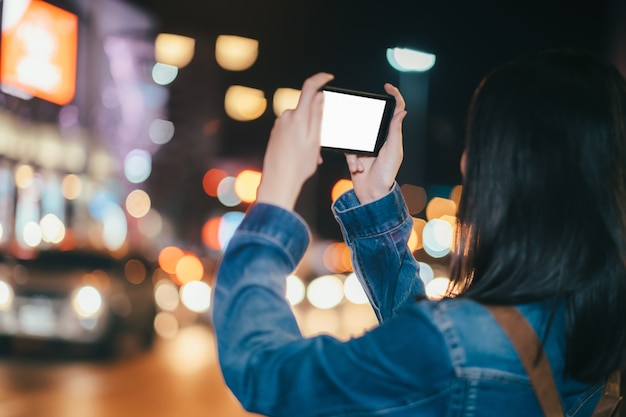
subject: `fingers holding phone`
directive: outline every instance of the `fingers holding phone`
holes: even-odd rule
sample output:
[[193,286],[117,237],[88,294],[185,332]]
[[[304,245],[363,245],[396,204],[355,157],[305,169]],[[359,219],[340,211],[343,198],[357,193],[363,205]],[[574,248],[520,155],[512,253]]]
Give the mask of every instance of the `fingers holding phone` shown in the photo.
[[395,104],[386,139],[382,145],[376,157],[364,156],[360,154],[350,153],[346,154],[346,159],[353,183],[355,193],[362,204],[373,201],[387,194],[394,183],[403,158],[402,131],[402,121],[406,115],[405,102],[399,90],[391,84],[387,83],[384,87],[386,92],[394,98]]
[[320,135],[324,98],[320,90],[324,85],[333,79],[333,75],[326,73],[318,73],[306,79],[303,84],[299,102],[295,109],[286,111],[276,119],[270,135],[264,158],[263,173],[261,183],[257,192],[257,201],[278,205],[290,210],[294,208],[298,196],[303,184],[316,170],[320,161]]

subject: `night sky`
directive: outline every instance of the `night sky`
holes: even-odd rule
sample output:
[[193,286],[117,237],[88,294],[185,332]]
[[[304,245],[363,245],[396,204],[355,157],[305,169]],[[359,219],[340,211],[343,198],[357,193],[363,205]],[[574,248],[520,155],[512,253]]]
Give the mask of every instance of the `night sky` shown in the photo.
[[[240,84],[262,89],[269,99],[277,87],[299,88],[304,78],[318,71],[335,73],[334,86],[381,93],[384,82],[399,83],[399,74],[386,62],[385,53],[388,47],[409,47],[436,54],[437,60],[429,75],[427,122],[422,186],[459,184],[461,180],[458,165],[463,146],[466,111],[472,94],[479,81],[495,66],[519,55],[538,50],[565,47],[582,48],[615,60],[620,22],[624,10],[623,1],[602,0],[593,2],[517,1],[470,2],[466,1],[296,1],[292,0],[250,1],[132,0],[159,20],[158,30],[196,38],[196,54],[191,64],[181,70],[177,79],[171,86],[170,115],[177,128],[176,137],[155,156],[151,187],[160,190],[154,205],[167,206],[166,212],[181,222],[184,237],[191,239],[197,227],[215,207],[209,197],[186,190],[182,183],[196,188],[204,172],[211,167],[243,164],[260,169],[267,138],[274,119],[271,109],[254,122],[233,122],[226,117],[222,106],[224,93],[230,84]],[[330,215],[330,185],[347,174],[342,157],[330,155],[306,189],[299,209],[323,237],[340,238],[338,229]],[[259,39],[259,59],[250,69],[234,73],[220,69],[214,59],[215,38],[222,33]],[[404,165],[409,166],[413,161],[405,158]]]

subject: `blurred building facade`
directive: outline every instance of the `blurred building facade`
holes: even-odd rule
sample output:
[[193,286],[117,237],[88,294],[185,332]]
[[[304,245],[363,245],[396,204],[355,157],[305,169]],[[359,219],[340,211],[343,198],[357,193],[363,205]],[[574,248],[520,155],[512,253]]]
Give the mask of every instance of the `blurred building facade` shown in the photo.
[[[123,1],[109,0],[46,2],[39,0],[4,0],[2,10],[2,90],[0,94],[0,245],[6,250],[23,253],[56,246],[65,248],[84,247],[114,251],[142,250],[149,251],[162,227],[161,219],[150,215],[150,199],[145,192],[141,198],[129,199],[133,191],[143,191],[143,184],[149,175],[151,156],[160,147],[150,137],[155,121],[167,120],[168,89],[153,82],[155,18]],[[69,84],[62,96],[51,95],[62,83]],[[142,214],[133,216],[133,210]]]

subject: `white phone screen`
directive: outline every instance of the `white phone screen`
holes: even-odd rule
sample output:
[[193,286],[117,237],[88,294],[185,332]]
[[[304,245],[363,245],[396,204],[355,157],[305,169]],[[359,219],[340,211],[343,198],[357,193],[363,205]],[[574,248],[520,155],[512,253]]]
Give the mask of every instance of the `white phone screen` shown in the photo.
[[324,91],[324,98],[323,115],[321,127],[321,145],[324,147],[367,152],[373,152],[375,148],[386,106],[386,100],[377,98],[354,95],[332,91]]

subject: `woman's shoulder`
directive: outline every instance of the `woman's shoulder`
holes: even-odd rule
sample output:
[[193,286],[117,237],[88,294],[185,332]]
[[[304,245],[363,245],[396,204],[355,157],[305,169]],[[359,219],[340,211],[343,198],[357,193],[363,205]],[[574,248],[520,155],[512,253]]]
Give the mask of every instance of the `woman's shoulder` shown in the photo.
[[[523,373],[513,346],[505,333],[486,306],[474,300],[464,297],[435,300],[424,300],[416,303],[414,308],[420,310],[422,315],[427,315],[442,335],[456,367],[488,368],[496,366],[515,373],[519,372]],[[550,307],[545,303],[538,302],[520,305],[516,306],[528,320],[531,325],[540,336],[550,316]],[[561,314],[556,313],[551,324],[550,336],[546,348],[560,350],[562,344],[560,335],[564,334]]]

